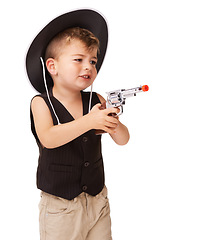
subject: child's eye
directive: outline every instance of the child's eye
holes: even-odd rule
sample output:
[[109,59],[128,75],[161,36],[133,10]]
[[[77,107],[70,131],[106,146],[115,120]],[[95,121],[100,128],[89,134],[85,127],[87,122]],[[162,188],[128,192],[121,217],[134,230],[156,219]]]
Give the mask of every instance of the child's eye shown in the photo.
[[82,62],[82,59],[74,59],[75,62]]
[[93,60],[89,62],[91,63],[91,64],[95,66],[97,63],[97,62]]

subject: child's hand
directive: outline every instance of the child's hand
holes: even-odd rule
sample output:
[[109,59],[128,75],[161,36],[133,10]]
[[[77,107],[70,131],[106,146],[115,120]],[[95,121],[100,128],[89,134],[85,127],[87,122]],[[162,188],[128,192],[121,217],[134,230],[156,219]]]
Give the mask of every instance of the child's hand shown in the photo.
[[101,109],[101,104],[96,104],[92,109],[88,115],[89,119],[88,117],[90,123],[92,127],[92,129],[96,129],[103,130],[108,133],[110,134],[114,134],[117,127],[119,123],[118,117],[111,116],[111,114],[114,115],[118,114],[121,111],[117,108],[110,108],[102,110]]

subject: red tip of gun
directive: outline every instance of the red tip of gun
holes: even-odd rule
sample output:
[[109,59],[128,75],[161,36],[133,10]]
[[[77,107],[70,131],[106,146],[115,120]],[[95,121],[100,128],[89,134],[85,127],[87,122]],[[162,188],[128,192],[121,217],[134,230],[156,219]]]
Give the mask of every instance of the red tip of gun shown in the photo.
[[147,91],[149,90],[149,86],[147,85],[143,85],[142,87],[142,91],[146,92]]

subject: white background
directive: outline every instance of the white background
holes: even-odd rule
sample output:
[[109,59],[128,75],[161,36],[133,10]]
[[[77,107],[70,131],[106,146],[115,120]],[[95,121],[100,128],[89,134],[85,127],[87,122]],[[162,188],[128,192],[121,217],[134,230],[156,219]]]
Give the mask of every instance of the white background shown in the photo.
[[120,119],[130,129],[131,139],[127,146],[116,146],[107,135],[103,137],[103,153],[105,162],[106,180],[111,206],[113,239],[116,240],[209,240],[209,155],[208,151],[209,117],[208,111],[209,97],[209,12],[208,1],[198,0],[188,0],[162,1],[148,0],[110,1],[86,0],[74,1],[65,0],[53,1],[49,0],[23,1],[13,1],[2,2],[0,18],[1,88],[0,102],[1,106],[0,132],[2,137],[1,146],[1,172],[0,176],[1,226],[0,239],[39,239],[38,214],[39,190],[36,189],[36,171],[38,155],[38,149],[30,130],[29,108],[31,99],[36,93],[30,85],[25,72],[25,54],[33,38],[47,23],[60,14],[79,8],[92,8],[99,11],[106,17],[109,27],[109,45],[105,60],[94,86],[94,90],[105,96],[105,92],[121,88],[131,88],[143,84],[149,84],[150,91],[127,100],[124,112]]

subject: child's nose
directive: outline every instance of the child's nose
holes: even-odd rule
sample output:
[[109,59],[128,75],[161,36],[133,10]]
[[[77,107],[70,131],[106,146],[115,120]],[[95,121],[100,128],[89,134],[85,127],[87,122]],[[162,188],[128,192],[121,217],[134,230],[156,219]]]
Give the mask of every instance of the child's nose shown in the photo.
[[92,66],[90,63],[85,63],[84,68],[84,70],[90,70]]

